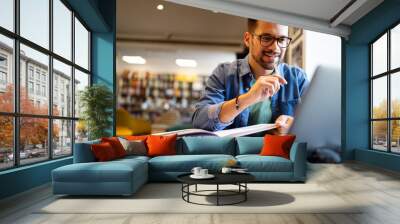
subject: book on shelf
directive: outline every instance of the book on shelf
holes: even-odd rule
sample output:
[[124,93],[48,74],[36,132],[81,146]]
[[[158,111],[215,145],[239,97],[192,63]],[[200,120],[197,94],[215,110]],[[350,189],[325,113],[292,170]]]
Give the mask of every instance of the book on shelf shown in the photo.
[[208,135],[222,137],[237,137],[244,136],[269,130],[271,130],[277,127],[275,124],[271,123],[269,124],[260,124],[243,127],[231,129],[216,131],[214,131],[214,132],[201,129],[185,129],[174,131],[164,132],[151,134],[154,135],[167,135],[176,134],[180,137],[181,136]]

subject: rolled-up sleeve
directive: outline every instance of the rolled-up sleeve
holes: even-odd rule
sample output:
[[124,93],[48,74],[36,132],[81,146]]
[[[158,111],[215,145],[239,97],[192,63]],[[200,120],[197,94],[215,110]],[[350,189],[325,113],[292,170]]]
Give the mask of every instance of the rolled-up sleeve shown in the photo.
[[220,64],[213,72],[213,73],[208,80],[204,91],[201,98],[194,108],[196,108],[192,118],[192,124],[194,128],[198,128],[207,130],[212,131],[222,130],[233,123],[233,121],[227,122],[228,123],[222,122],[219,118],[219,114],[221,110],[222,105],[226,99],[226,87],[224,69],[223,64]]

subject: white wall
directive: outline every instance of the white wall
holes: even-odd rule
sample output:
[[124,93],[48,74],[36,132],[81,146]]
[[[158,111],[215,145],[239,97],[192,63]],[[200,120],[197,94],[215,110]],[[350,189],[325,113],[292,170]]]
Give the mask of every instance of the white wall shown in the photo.
[[311,81],[314,74],[316,68],[320,65],[326,66],[334,68],[341,68],[341,41],[340,37],[335,36],[306,30],[304,30],[305,34],[305,70]]
[[302,98],[302,103],[297,107],[295,122],[292,131],[297,137],[297,141],[302,141],[307,142],[307,146],[310,151],[323,149],[338,151],[341,149],[341,39],[335,36],[309,31],[305,31],[305,70],[311,82],[308,90]]

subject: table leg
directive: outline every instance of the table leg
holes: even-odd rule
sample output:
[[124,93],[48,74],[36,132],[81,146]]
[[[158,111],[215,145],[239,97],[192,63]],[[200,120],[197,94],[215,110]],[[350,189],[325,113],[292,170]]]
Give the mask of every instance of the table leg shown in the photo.
[[245,201],[247,201],[247,191],[248,193],[247,185],[247,181],[245,184]]
[[219,184],[217,184],[217,206],[219,206]]

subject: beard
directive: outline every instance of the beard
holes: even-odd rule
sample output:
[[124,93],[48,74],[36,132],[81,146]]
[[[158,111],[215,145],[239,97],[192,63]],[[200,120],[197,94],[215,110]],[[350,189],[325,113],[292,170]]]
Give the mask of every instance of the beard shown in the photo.
[[266,70],[272,70],[278,65],[282,54],[277,53],[270,51],[260,51],[262,52],[258,55],[253,55],[253,57],[258,64]]

